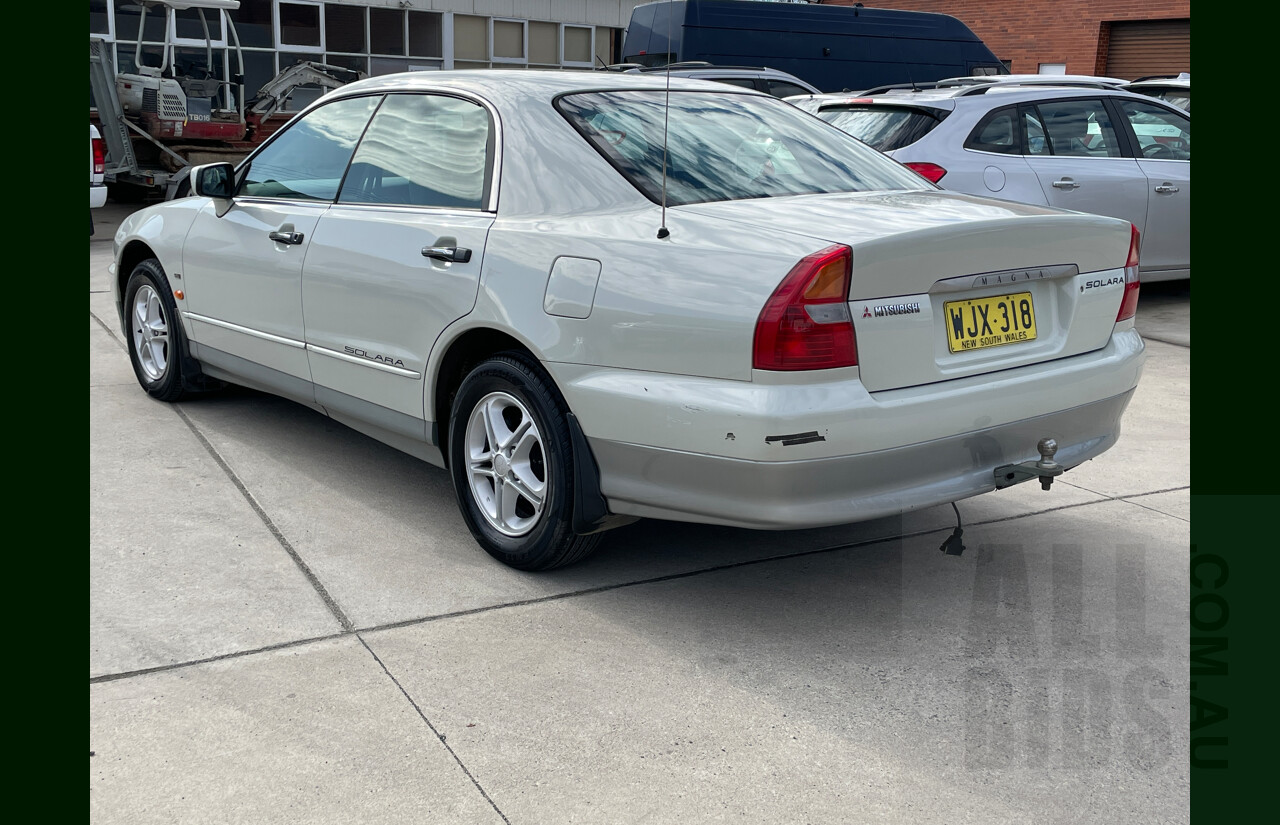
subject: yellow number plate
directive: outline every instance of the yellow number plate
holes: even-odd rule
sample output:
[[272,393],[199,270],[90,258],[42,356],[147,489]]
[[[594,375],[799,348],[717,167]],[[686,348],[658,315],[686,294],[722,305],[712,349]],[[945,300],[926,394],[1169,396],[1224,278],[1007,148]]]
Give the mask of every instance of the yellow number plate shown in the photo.
[[1029,292],[960,301],[946,302],[944,308],[948,345],[951,352],[962,352],[1033,340],[1037,337],[1032,296]]

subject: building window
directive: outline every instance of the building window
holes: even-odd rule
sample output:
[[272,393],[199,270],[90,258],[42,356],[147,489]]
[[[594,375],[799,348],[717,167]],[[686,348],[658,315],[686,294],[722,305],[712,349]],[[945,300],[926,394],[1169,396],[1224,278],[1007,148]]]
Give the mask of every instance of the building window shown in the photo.
[[108,0],[90,0],[90,33],[103,35],[109,40],[112,36],[112,16]]
[[1039,63],[1038,74],[1045,75],[1066,75],[1066,63]]
[[529,64],[543,66],[558,67],[560,63],[559,24],[550,22],[531,21],[528,25],[528,40]]
[[593,65],[593,29],[589,27],[575,26],[566,24],[562,28],[563,43],[562,64],[566,66],[584,66],[589,67]]
[[366,32],[366,8],[332,3],[327,3],[324,8],[325,47],[331,52],[364,54],[368,51]]
[[280,47],[289,47],[293,49],[307,49],[318,52],[323,50],[323,42],[321,26],[321,7],[318,3],[280,2],[277,8],[277,42]]
[[187,8],[189,9],[174,9],[173,16],[175,41],[204,44],[206,36],[215,43],[225,44],[222,22],[222,12],[214,9]]
[[599,65],[606,66],[618,62],[614,48],[614,29],[607,27],[595,27],[595,55]]
[[234,24],[237,36],[242,47],[272,48],[274,44],[273,31],[272,0],[241,0],[239,9],[228,13]]
[[453,14],[454,40],[454,56],[456,69],[488,67],[488,20],[482,17],[458,14]]
[[495,19],[491,21],[492,27],[492,58],[494,63],[527,63],[526,24],[524,20],[513,20]]
[[408,11],[408,40],[409,54],[414,56],[439,57],[443,56],[442,45],[442,15],[438,13]]
[[371,53],[401,56],[405,55],[405,16],[403,11],[399,9],[370,8]]

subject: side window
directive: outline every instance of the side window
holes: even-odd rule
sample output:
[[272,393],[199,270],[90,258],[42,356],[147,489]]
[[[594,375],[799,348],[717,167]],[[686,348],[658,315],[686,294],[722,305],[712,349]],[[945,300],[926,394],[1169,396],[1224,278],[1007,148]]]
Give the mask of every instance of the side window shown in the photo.
[[1120,103],[1126,118],[1134,132],[1142,157],[1151,159],[1190,160],[1189,118],[1157,106],[1123,98]]
[[358,140],[381,98],[373,96],[339,100],[313,110],[269,143],[242,172],[238,195],[329,201],[333,200]]
[[352,160],[351,168],[337,201],[345,203],[424,206],[450,208],[479,209],[484,207],[490,157],[491,124],[487,110],[474,102],[440,95],[390,94],[374,117]]
[[751,78],[728,78],[704,76],[699,79],[714,80],[718,82],[741,87],[753,90],[757,90],[756,81]]
[[990,112],[974,129],[965,144],[966,149],[996,153],[1017,154],[1020,150],[1018,136],[1016,107],[1008,107]]
[[1051,154],[1048,142],[1040,116],[1034,107],[1022,107],[1021,112],[1025,129],[1026,155],[1047,155]]
[[776,97],[782,98],[799,95],[807,95],[812,93],[809,90],[788,81],[774,80],[765,79],[768,93]]
[[1039,102],[1038,108],[1048,134],[1050,149],[1054,156],[1090,157],[1120,157],[1121,153],[1117,137],[1101,99],[1085,99],[1073,98]]

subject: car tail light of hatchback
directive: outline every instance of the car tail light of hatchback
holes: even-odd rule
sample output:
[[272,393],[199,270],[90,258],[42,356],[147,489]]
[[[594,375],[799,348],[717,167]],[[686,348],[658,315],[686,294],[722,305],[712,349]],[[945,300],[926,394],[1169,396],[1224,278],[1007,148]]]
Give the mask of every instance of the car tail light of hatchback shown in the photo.
[[1135,226],[1131,225],[1131,242],[1127,260],[1124,269],[1124,292],[1119,310],[1116,318],[1117,322],[1128,319],[1133,318],[1136,314],[1140,285],[1139,268],[1140,252],[1140,233]]
[[101,138],[92,138],[93,174],[103,174],[105,170],[105,161],[106,153],[104,140]]
[[854,327],[847,303],[851,277],[852,250],[847,246],[835,245],[805,257],[796,264],[774,291],[759,315],[755,331],[753,351],[753,367],[757,369],[787,371],[824,369],[858,365]]
[[903,164],[931,182],[936,184],[941,178],[947,174],[947,170],[933,163],[921,162],[910,162]]

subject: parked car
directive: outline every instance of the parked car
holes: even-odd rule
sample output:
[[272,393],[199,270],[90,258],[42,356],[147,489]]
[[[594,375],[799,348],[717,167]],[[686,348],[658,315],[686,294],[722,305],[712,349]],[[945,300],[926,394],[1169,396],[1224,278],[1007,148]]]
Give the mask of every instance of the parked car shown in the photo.
[[1176,75],[1152,76],[1139,78],[1126,85],[1126,90],[1158,98],[1185,111],[1189,114],[1190,108],[1190,76],[1187,71]]
[[[105,173],[105,161],[106,155],[105,144],[96,126],[90,123],[90,206],[91,210],[105,205],[107,197],[107,190],[104,179]],[[91,212],[90,235],[94,234],[93,218]]]
[[692,80],[649,75],[478,71],[389,75],[350,84],[315,102],[239,165],[209,164],[192,170],[193,196],[145,208],[124,221],[115,237],[112,288],[136,377],[146,393],[165,402],[230,381],[293,399],[450,472],[463,517],[481,547],[506,564],[531,571],[564,565],[591,552],[604,530],[643,517],[768,529],[841,524],[946,503],[1079,465],[1114,445],[1145,356],[1134,322],[1138,288],[1138,233],[1127,221],[947,193],[841,132],[768,95]]
[[948,81],[922,91],[896,89],[873,95],[831,95],[788,98],[789,102],[826,120],[949,190],[1112,216],[1131,221],[1142,232],[1142,278],[1147,281],[1183,279],[1190,277],[1190,114],[1162,102],[1103,84],[1096,88],[1059,87],[983,78],[984,83],[948,85]]
[[682,77],[714,81],[763,92],[779,98],[785,98],[790,96],[821,93],[818,89],[797,77],[782,71],[765,67],[719,66],[704,62],[689,62],[660,67],[645,67],[629,64],[619,67],[630,73],[645,73],[666,75],[669,71],[672,77]]

